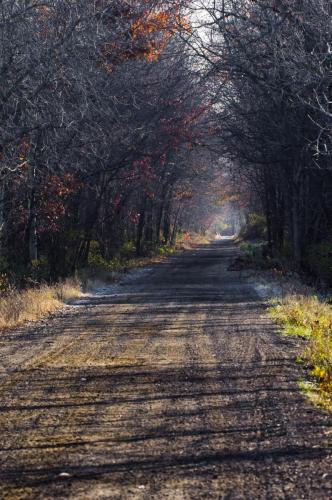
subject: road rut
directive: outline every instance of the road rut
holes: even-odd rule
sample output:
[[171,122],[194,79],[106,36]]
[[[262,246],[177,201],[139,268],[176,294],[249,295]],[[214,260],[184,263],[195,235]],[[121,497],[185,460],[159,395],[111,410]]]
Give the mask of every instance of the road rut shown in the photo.
[[198,248],[153,267],[151,271],[111,288],[107,295],[89,297],[85,303],[43,324],[1,334],[0,398],[1,451],[0,498],[101,498],[178,499],[223,498],[227,499],[286,498],[320,499],[332,497],[331,446],[331,415],[308,404],[298,388],[298,382],[303,374],[294,361],[299,347],[296,340],[281,337],[252,286],[237,272],[227,270],[237,250],[234,244],[224,242]]

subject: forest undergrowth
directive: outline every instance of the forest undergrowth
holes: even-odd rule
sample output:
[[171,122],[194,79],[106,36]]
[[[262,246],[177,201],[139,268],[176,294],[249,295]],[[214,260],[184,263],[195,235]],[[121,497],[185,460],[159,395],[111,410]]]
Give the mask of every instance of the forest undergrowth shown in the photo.
[[54,284],[50,284],[42,280],[31,280],[32,286],[28,286],[22,289],[9,283],[5,275],[0,276],[1,293],[0,298],[0,330],[18,327],[30,321],[37,321],[50,315],[70,304],[84,294],[87,290],[92,291],[103,283],[113,283],[119,281],[124,274],[135,269],[158,263],[175,253],[192,249],[195,245],[208,243],[208,239],[202,235],[185,233],[179,236],[177,242],[172,246],[162,245],[152,251],[146,257],[135,257],[128,254],[108,260],[100,258],[98,252],[92,251],[89,260],[89,266],[77,271],[73,277],[66,278]]
[[332,298],[329,293],[329,283],[317,280],[317,275],[312,275],[299,272],[286,257],[272,257],[266,254],[266,243],[262,239],[254,243],[242,242],[240,255],[233,265],[233,269],[247,270],[266,285],[268,290],[269,301],[269,314],[281,327],[281,334],[300,337],[305,341],[303,350],[298,353],[297,362],[303,365],[306,372],[305,379],[300,382],[300,386],[314,403],[325,408],[332,410]]

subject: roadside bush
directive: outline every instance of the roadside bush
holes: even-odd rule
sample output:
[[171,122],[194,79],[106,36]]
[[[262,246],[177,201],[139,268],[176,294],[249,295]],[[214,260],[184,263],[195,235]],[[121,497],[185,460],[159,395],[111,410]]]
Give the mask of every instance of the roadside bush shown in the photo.
[[267,238],[267,233],[266,220],[264,216],[256,213],[252,213],[248,215],[247,221],[245,225],[241,230],[239,236],[244,239],[253,240],[263,240]]
[[91,269],[91,271],[95,270],[99,272],[103,270],[108,271],[120,272],[123,267],[123,260],[119,257],[114,257],[110,260],[106,259],[101,255],[99,243],[96,241],[92,241],[90,245],[90,249],[89,251],[87,267]]
[[7,293],[10,289],[11,286],[9,277],[8,276],[5,272],[1,272],[3,273],[0,273],[0,294],[2,294]]
[[307,250],[305,261],[310,271],[314,276],[328,284],[332,284],[332,242],[325,242],[323,243],[310,245]]
[[25,280],[27,285],[32,284],[39,284],[45,282],[49,280],[50,272],[50,268],[48,263],[45,258],[41,258],[37,260],[33,260],[30,264],[27,270],[27,274]]
[[243,243],[240,245],[240,249],[244,257],[251,260],[256,261],[260,259],[263,259],[267,249],[267,243],[264,241],[259,241],[255,243]]
[[161,255],[169,255],[174,253],[175,251],[176,253],[176,248],[173,247],[169,245],[163,245],[158,248],[158,254]]
[[120,250],[120,255],[124,257],[125,258],[129,258],[135,255],[136,249],[136,247],[135,242],[131,241],[128,241],[124,242]]

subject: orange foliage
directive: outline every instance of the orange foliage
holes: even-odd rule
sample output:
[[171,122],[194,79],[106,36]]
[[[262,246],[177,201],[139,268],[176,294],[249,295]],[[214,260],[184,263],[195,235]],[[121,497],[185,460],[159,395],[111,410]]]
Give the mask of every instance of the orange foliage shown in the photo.
[[148,62],[157,61],[171,38],[181,29],[190,30],[189,24],[181,17],[178,11],[167,11],[163,10],[157,11],[146,10],[142,12],[138,13],[128,7],[124,10],[117,13],[120,19],[125,20],[126,27],[121,37],[117,41],[104,44],[102,49],[103,59],[101,66],[107,73],[111,73],[115,65],[132,59],[143,59]]
[[139,55],[144,58],[149,62],[158,60],[162,52],[170,39],[180,28],[189,29],[188,24],[177,14],[173,14],[168,12],[161,11],[155,12],[145,13],[132,24],[131,33],[133,40],[141,44],[141,48],[138,51]]

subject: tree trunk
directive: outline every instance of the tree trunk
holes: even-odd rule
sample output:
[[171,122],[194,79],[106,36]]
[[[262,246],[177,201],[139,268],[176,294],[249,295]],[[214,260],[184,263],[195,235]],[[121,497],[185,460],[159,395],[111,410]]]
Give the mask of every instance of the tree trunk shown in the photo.
[[171,245],[175,245],[176,241],[177,232],[178,228],[178,224],[180,216],[181,208],[181,202],[179,202],[179,204],[174,221],[173,226],[171,238],[171,242],[170,240]]
[[30,176],[31,189],[29,198],[28,203],[28,235],[29,257],[30,262],[34,261],[38,259],[38,247],[37,224],[37,213],[36,206],[35,189],[35,185],[36,171],[34,166],[31,171]]
[[158,213],[157,217],[156,226],[156,244],[159,245],[161,241],[161,229],[162,221],[164,213],[164,200],[162,200],[160,204]]
[[137,229],[136,246],[136,255],[139,256],[142,254],[143,232],[144,233],[145,220],[146,200],[145,200],[141,211],[138,225]]
[[171,200],[169,199],[165,201],[164,209],[163,230],[163,240],[166,245],[169,241],[171,236],[171,223],[170,216],[171,204]]
[[3,248],[5,228],[5,215],[4,211],[5,195],[5,181],[2,181],[0,187],[0,255],[3,256]]

